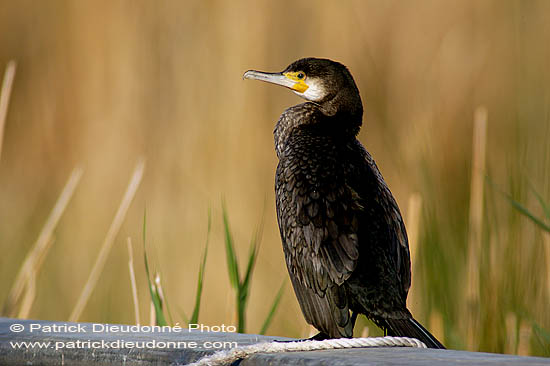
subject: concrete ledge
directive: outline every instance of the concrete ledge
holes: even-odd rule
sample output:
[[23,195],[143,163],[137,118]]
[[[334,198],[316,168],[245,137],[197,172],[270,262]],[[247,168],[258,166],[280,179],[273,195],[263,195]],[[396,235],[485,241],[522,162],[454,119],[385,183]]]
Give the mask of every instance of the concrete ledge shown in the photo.
[[[242,346],[284,338],[231,333],[220,333],[193,331],[186,329],[177,329],[151,332],[146,328],[140,330],[127,326],[99,324],[39,321],[0,318],[0,365],[128,365],[172,365],[189,363],[215,351],[235,345]],[[535,357],[525,357],[495,354],[447,350],[438,350],[407,348],[368,348],[364,349],[335,350],[270,354],[256,354],[241,362],[239,366],[266,365],[329,365],[333,366],[356,365],[536,365],[550,365],[550,359]]]

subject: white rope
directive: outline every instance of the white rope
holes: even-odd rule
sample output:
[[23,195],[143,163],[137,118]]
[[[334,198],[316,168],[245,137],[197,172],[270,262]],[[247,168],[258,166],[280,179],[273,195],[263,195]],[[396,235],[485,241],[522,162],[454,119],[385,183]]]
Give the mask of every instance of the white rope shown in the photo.
[[404,347],[427,348],[424,343],[414,338],[402,337],[393,337],[387,336],[385,337],[351,338],[330,339],[321,341],[312,340],[292,342],[268,342],[239,347],[232,349],[219,351],[209,356],[205,356],[196,362],[190,364],[187,366],[227,366],[239,359],[244,359],[256,353],[274,353],[287,352],[308,351],[334,349],[357,348],[380,347]]

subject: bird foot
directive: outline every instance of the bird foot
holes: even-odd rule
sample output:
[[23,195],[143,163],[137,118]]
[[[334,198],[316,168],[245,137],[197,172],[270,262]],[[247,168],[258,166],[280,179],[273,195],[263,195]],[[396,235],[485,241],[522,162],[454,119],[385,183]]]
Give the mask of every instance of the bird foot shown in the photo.
[[286,343],[293,342],[297,342],[312,341],[312,340],[316,341],[320,341],[328,339],[330,339],[330,337],[326,334],[322,332],[319,333],[309,338],[294,340],[274,340],[274,342]]

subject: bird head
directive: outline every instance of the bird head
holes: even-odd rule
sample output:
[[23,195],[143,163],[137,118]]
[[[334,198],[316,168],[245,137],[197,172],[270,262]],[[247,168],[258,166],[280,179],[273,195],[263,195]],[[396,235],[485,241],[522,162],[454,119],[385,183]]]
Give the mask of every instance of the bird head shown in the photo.
[[270,73],[251,70],[245,72],[242,78],[249,79],[258,80],[283,86],[290,89],[299,96],[320,106],[321,111],[328,115],[333,115],[339,112],[343,111],[362,114],[362,106],[358,89],[350,73],[346,67],[339,63],[328,59],[310,58],[305,58],[296,61],[286,67],[284,71],[276,73]]

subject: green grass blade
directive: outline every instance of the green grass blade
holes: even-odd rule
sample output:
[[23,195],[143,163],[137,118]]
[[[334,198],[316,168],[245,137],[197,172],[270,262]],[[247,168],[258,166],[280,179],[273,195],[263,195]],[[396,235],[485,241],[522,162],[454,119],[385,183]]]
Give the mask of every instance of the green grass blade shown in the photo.
[[194,324],[198,323],[199,312],[200,308],[202,292],[205,266],[208,250],[210,236],[211,230],[211,213],[209,209],[208,216],[208,222],[207,235],[205,247],[201,263],[199,270],[197,286],[197,290],[196,292],[194,309],[190,320],[188,323]]
[[540,219],[535,216],[526,208],[520,203],[514,200],[511,196],[507,195],[505,195],[506,197],[515,209],[517,210],[536,224],[544,230],[548,232],[550,232],[550,227],[546,224]]
[[249,291],[249,287],[250,281],[254,266],[257,256],[257,241],[258,240],[254,239],[250,246],[249,257],[246,270],[245,277],[242,281],[242,283],[239,279],[237,294],[236,293],[237,308],[238,324],[237,331],[240,333],[245,333],[246,321],[246,308],[248,299]]
[[162,302],[159,295],[155,285],[151,282],[146,247],[146,212],[144,211],[143,229],[142,233],[143,237],[144,253],[144,257],[145,267],[148,284],[150,294],[155,310],[156,317],[157,321],[157,325],[167,325],[167,323],[163,313],[162,306]]
[[226,254],[227,263],[230,282],[233,288],[238,291],[240,284],[240,279],[237,259],[234,248],[233,239],[230,230],[229,226],[229,222],[226,208],[224,202],[222,202],[223,219],[224,223],[225,234]]
[[530,184],[529,184],[531,189],[539,202],[547,218],[550,220],[550,204],[547,204],[544,200],[543,198],[534,187]]
[[275,297],[269,312],[262,326],[259,334],[264,335],[269,327],[273,319],[273,317],[278,307],[284,291],[285,283],[286,282],[283,282],[280,288]]
[[157,321],[157,325],[167,325],[166,319],[165,319],[162,307],[162,302],[158,293],[156,285],[152,283],[150,277],[150,273],[148,264],[148,260],[146,251],[144,246],[144,257],[146,274],[151,298],[155,311]]
[[528,218],[545,231],[550,232],[550,226],[543,221],[537,217],[519,202],[512,198],[512,196],[504,192],[500,191],[490,179],[488,176],[487,179],[491,186],[503,195],[510,203],[515,209]]
[[544,354],[547,358],[549,354],[550,356],[550,351],[547,346],[550,342],[550,331],[546,329],[543,328],[534,322],[532,322],[533,329],[536,336],[537,341],[542,345],[544,350]]
[[[158,294],[163,293],[164,302],[161,296],[159,295],[162,310],[164,318],[168,317],[169,323],[165,320],[165,324],[161,324],[164,325],[174,324],[173,318],[172,317],[168,299],[167,294],[165,290],[162,290],[162,284],[160,284],[160,288],[158,288],[157,293]],[[160,271],[158,274],[160,278]],[[166,309],[166,311],[163,310]]]
[[231,235],[226,207],[224,202],[222,200],[222,206],[225,235],[225,241],[227,265],[230,283],[234,289],[236,294],[236,301],[237,319],[238,323],[237,328],[237,332],[242,333],[244,332],[245,316],[245,304],[242,300],[242,289],[237,258],[235,252],[232,235]]
[[[261,218],[260,224],[253,237],[250,246],[247,266],[246,268],[245,277],[242,284],[244,296],[248,296],[248,291],[253,269],[255,265],[259,251],[263,230],[264,218],[264,213]],[[264,207],[264,212],[265,214],[265,205]]]
[[258,232],[254,237],[252,241],[250,246],[249,251],[248,261],[246,269],[245,276],[241,285],[241,295],[246,299],[252,274],[256,261],[258,253],[259,245]]

